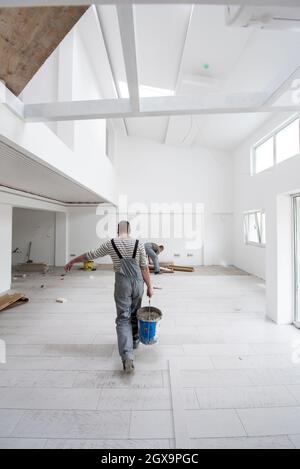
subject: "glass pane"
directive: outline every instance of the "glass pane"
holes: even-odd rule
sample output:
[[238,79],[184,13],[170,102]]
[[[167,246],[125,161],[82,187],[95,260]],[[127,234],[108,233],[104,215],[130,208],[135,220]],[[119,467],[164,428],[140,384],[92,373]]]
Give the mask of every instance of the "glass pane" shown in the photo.
[[296,321],[300,323],[300,197],[297,196],[295,206],[295,248],[296,246],[295,253],[295,285],[296,305],[296,313],[295,317]]
[[300,152],[300,148],[299,121],[298,119],[284,129],[279,132],[276,137],[276,154],[277,164],[299,154]]
[[274,138],[272,137],[264,143],[256,148],[255,153],[255,172],[258,173],[263,171],[273,166],[274,164]]
[[262,244],[266,244],[266,215],[267,214],[263,213],[261,215],[261,240]]
[[254,213],[252,214],[248,214],[248,242],[255,243],[259,243],[259,232],[258,227],[256,214]]

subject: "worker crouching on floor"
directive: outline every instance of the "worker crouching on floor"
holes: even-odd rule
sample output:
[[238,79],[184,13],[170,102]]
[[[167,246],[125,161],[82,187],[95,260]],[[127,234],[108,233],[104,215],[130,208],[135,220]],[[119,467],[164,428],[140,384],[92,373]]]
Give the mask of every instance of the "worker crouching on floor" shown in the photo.
[[145,247],[146,253],[149,259],[154,266],[154,272],[156,275],[161,273],[159,260],[158,255],[164,251],[164,246],[162,245],[158,245],[155,243],[148,242],[150,243],[145,243]]
[[126,221],[121,221],[118,226],[118,238],[109,241],[103,244],[95,251],[91,251],[76,258],[68,263],[65,267],[66,272],[71,270],[74,264],[93,260],[108,255],[112,258],[115,272],[115,299],[117,311],[116,328],[117,332],[119,352],[123,363],[123,368],[126,373],[130,373],[134,371],[134,350],[139,346],[139,338],[137,312],[141,305],[144,292],[144,282],[147,286],[147,296],[151,298],[154,292],[151,280],[145,248],[143,244],[137,240],[130,237],[130,224]]

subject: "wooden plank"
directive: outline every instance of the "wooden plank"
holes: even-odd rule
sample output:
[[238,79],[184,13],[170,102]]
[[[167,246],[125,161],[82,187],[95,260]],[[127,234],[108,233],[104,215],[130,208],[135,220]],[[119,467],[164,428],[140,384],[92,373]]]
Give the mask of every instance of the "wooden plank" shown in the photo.
[[0,311],[4,310],[23,303],[30,301],[26,298],[24,294],[23,294],[16,293],[11,295],[7,294],[0,297]]

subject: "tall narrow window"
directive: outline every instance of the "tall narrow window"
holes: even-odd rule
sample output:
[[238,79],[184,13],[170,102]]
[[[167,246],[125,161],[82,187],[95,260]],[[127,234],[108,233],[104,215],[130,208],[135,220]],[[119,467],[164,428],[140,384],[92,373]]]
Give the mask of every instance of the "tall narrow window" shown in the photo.
[[299,119],[296,120],[280,131],[278,133],[276,136],[276,162],[279,163],[284,161],[299,154],[300,152],[300,132]]
[[255,173],[259,173],[267,169],[271,168],[274,164],[274,139],[272,136],[271,138],[255,148],[254,163],[255,168]]
[[261,211],[254,211],[252,212],[248,212],[244,214],[245,241],[246,244],[261,246],[265,246],[266,242],[266,230],[265,223],[266,221],[265,212]]

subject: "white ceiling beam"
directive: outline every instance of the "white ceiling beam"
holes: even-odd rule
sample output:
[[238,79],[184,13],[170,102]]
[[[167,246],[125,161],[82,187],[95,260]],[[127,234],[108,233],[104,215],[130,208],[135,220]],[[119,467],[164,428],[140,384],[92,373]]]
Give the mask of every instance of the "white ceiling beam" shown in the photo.
[[65,102],[25,105],[24,110],[25,121],[31,122],[67,121],[72,120],[106,119],[138,117],[165,116],[196,115],[234,114],[239,113],[256,113],[295,112],[300,111],[300,106],[293,103],[283,106],[278,106],[262,105],[266,100],[266,93],[260,93],[252,95],[237,95],[227,96],[225,100],[209,99],[211,100],[199,100],[177,97],[141,98],[140,103],[140,111],[134,111],[131,107],[130,99],[108,100],[84,101]]
[[[110,69],[115,95],[117,98],[121,98],[121,94],[119,85],[116,76],[110,51],[108,42],[103,25],[100,7],[99,5],[97,6],[93,5],[93,9],[96,19],[101,39],[103,41],[106,52],[106,54]],[[124,133],[128,136],[128,130],[127,125],[125,119],[121,120],[121,121]],[[115,127],[114,123],[118,122],[115,119],[113,126]]]
[[284,94],[286,92],[293,89],[293,85],[294,81],[299,79],[300,77],[300,67],[296,67],[298,68],[292,72],[287,71],[287,74],[284,80],[281,81],[281,83],[277,83],[277,85],[274,84],[274,89],[267,100],[264,103],[264,105],[272,105],[278,101]]
[[133,5],[117,5],[117,10],[120,32],[127,80],[128,89],[133,111],[138,111],[140,103],[138,78],[137,61],[136,46],[135,35],[134,16]]
[[23,102],[10,91],[6,86],[4,82],[0,80],[0,104],[4,105],[18,117],[19,117],[24,120],[24,106]]
[[[191,27],[193,17],[194,13],[195,7],[196,6],[192,5],[189,17],[187,24],[186,31],[180,58],[179,65],[177,73],[177,78],[175,88],[175,94],[177,94],[181,81],[183,70],[184,59],[188,41],[189,34]],[[168,139],[171,118],[169,117],[168,119],[166,131],[164,139],[164,143],[167,143]]]
[[53,6],[84,5],[88,5],[97,4],[101,5],[130,4],[185,4],[208,5],[238,5],[261,6],[291,6],[295,7],[299,6],[299,0],[0,0],[0,7],[15,7],[38,6]]

